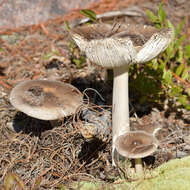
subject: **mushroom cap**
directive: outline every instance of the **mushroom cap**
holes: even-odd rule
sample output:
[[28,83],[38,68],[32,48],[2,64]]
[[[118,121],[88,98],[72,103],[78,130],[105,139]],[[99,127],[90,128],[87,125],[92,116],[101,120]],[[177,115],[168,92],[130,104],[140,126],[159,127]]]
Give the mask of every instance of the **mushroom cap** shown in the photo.
[[32,80],[26,81],[20,83],[13,88],[10,95],[10,101],[13,106],[19,110],[32,117],[37,118],[43,120],[54,120],[59,119],[65,116],[65,117],[75,113],[76,109],[82,104],[83,98],[81,93],[78,89],[73,86],[69,84],[64,83],[55,81],[43,80]]
[[141,124],[135,121],[132,121],[132,124],[130,126],[130,130],[133,131],[143,131],[152,135],[155,135],[160,129],[161,131],[161,125],[157,124],[157,125],[153,123],[151,123]]
[[143,131],[129,131],[131,132],[127,132],[124,134],[119,136],[116,140],[116,149],[118,153],[125,157],[133,159],[146,157],[147,156],[153,153],[156,149],[158,145],[158,141],[157,140],[154,136]]
[[173,37],[173,33],[171,29],[163,29],[159,30],[155,27],[142,25],[121,25],[117,27],[107,24],[93,24],[91,25],[78,27],[71,30],[71,35],[74,40],[81,50],[86,53],[86,56],[93,62],[104,67],[112,68],[137,63],[143,63],[151,60],[157,56],[160,53],[165,50],[171,41]]

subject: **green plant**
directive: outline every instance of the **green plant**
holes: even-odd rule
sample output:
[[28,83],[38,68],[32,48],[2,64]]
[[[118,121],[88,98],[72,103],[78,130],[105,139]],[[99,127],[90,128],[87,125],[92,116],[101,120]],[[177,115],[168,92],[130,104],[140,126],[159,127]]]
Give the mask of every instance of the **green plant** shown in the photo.
[[[19,176],[13,173],[9,172],[8,172],[4,180],[4,184],[0,189],[5,190],[19,189],[20,190],[26,190],[26,188],[23,181],[21,180]],[[32,190],[37,189],[39,189],[41,181],[42,181],[42,177],[41,176],[38,178],[37,179],[33,185],[30,189]]]
[[170,21],[166,19],[166,14],[163,8],[163,3],[160,3],[157,15],[150,11],[146,11],[150,19],[158,29],[169,27],[173,30],[174,35],[174,39],[165,52],[161,54],[158,58],[152,61],[144,66],[138,66],[134,65],[131,69],[131,86],[136,92],[140,94],[140,103],[147,102],[153,102],[162,103],[163,98],[167,98],[175,107],[180,108],[184,108],[190,111],[190,83],[187,82],[190,81],[189,70],[190,72],[190,62],[189,64],[190,56],[190,45],[187,44],[187,39],[186,34],[182,34],[182,29],[185,23],[185,19],[179,24],[175,27]]
[[47,53],[43,56],[43,60],[47,61],[48,60],[53,56],[61,56],[60,52],[56,49],[53,49],[53,50]]
[[[84,55],[80,55],[79,52],[78,52],[74,42],[72,41],[71,40],[69,47],[70,47],[71,55],[71,61],[76,64],[78,68],[81,68],[83,64],[85,61],[86,60]],[[84,16],[90,19],[89,23],[97,21],[96,20],[96,13],[94,11],[86,9],[82,9],[81,11],[80,9],[80,13]],[[70,27],[68,23],[69,22],[65,22],[66,29],[69,31],[70,31]]]
[[8,172],[4,180],[4,185],[2,186],[2,190],[6,190],[19,189],[25,190],[25,187],[23,182],[17,175],[10,172]]
[[80,13],[86,17],[88,17],[92,22],[96,21],[96,13],[94,11],[86,9],[82,9],[81,11],[80,9]]
[[78,48],[76,48],[76,46],[74,42],[75,41],[71,41],[69,46],[71,53],[71,62],[77,64],[75,65],[79,68],[81,68],[83,64],[86,60],[84,55],[80,55]]
[[163,3],[160,3],[158,11],[158,15],[155,15],[152,11],[148,10],[146,12],[150,19],[154,24],[157,28],[162,28],[164,26],[164,22],[165,20],[166,14],[162,7],[163,7]]
[[185,190],[189,189],[190,185],[190,157],[184,157],[186,158],[179,159],[175,159],[163,164],[150,172],[148,170],[147,178],[140,180],[129,182],[126,180],[121,180],[111,184],[98,182],[87,182],[83,181],[74,183],[72,184],[73,188],[73,189],[82,190],[103,190],[101,189],[110,190],[132,190],[130,189],[140,190]]
[[75,58],[73,58],[73,62],[77,65],[78,68],[81,68],[83,63],[85,62],[85,56],[82,55],[79,59]]
[[[24,190],[29,189],[25,187],[24,183],[21,178],[17,175],[11,172],[8,172],[5,177],[4,179],[4,183],[1,187],[0,185],[0,190],[14,190],[12,189]],[[34,183],[33,183],[32,187],[28,188],[31,190],[41,189],[40,188],[41,182],[43,181],[43,177],[41,176],[40,176],[36,178]],[[66,190],[66,188],[61,184],[60,186],[59,184],[59,189],[62,190]]]

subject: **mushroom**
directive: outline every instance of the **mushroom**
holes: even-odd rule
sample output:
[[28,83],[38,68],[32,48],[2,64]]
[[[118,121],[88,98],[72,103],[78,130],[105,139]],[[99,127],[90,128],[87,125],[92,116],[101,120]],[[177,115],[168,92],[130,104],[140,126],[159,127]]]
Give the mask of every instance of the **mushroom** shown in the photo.
[[128,87],[128,78],[129,66],[132,64],[138,64],[147,62],[153,59],[160,53],[165,50],[171,41],[173,37],[173,33],[171,29],[163,29],[159,30],[154,27],[150,26],[138,25],[126,25],[128,26],[121,25],[118,27],[107,24],[94,24],[73,28],[70,32],[72,37],[81,50],[83,51],[90,60],[98,65],[108,68],[112,68],[114,73],[113,90],[113,94],[112,107],[113,105],[112,114],[112,159],[113,165],[115,165],[113,157],[118,153],[115,150],[115,142],[118,136],[130,131],[129,114]]
[[142,162],[141,158],[145,157],[153,153],[157,148],[159,143],[158,142],[156,138],[152,135],[144,131],[139,131],[141,130],[137,131],[133,131],[127,132],[117,137],[116,141],[115,142],[116,149],[119,154],[127,158],[131,159],[135,159],[135,168],[137,173],[142,173],[143,169],[142,166]]
[[29,81],[25,81],[20,83],[13,88],[10,95],[10,101],[13,106],[19,110],[32,117],[43,120],[56,120],[70,115],[74,113],[79,106],[82,105],[83,99],[82,93],[78,89],[73,86],[69,84],[64,83],[55,81],[43,80],[31,80]]
[[160,131],[162,128],[158,123],[157,125],[153,123],[139,124],[141,123],[132,122],[131,127],[131,131],[143,131],[152,135],[155,136],[159,130]]

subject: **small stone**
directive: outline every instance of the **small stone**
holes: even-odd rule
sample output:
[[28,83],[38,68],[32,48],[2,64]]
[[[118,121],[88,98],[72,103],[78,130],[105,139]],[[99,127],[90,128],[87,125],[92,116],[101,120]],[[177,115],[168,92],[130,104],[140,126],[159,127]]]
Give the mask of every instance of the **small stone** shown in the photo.
[[190,151],[190,145],[186,144],[188,145],[185,145],[184,150],[186,150]]
[[16,132],[13,126],[13,122],[9,122],[6,124],[6,128],[12,131],[12,132]]
[[184,138],[185,143],[190,145],[190,135],[186,136]]
[[176,158],[182,158],[188,156],[189,154],[183,151],[178,150],[176,153]]
[[100,112],[98,111],[92,111],[88,109],[84,109],[82,113],[82,119],[84,120],[83,125],[82,127],[81,125],[81,132],[84,137],[88,139],[95,138],[97,138],[103,141],[106,141],[111,133],[111,112],[104,110]]

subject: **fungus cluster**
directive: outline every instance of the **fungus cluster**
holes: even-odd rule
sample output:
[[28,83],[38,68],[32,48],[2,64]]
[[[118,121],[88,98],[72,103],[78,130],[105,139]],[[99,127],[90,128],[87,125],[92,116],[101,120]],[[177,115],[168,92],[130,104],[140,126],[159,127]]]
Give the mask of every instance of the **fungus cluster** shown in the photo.
[[126,25],[128,26],[121,25],[118,27],[114,27],[113,25],[105,24],[94,24],[73,28],[70,33],[72,37],[78,46],[86,55],[90,60],[100,66],[108,68],[112,68],[114,73],[113,88],[112,113],[112,161],[114,166],[114,155],[117,154],[115,147],[116,147],[116,141],[119,136],[124,134],[130,131],[129,116],[128,84],[128,78],[129,66],[132,64],[139,64],[147,62],[153,59],[160,53],[165,50],[171,41],[173,37],[173,33],[171,29],[163,29],[159,30],[154,27],[150,26],[138,25]]
[[[90,60],[100,66],[113,69],[114,75],[113,85],[112,130],[112,161],[114,166],[114,155],[118,153],[128,158],[133,158],[137,159],[149,155],[155,150],[158,145],[157,141],[153,135],[142,131],[130,132],[129,113],[128,86],[128,75],[130,64],[140,64],[150,61],[167,48],[172,39],[173,35],[172,31],[169,29],[163,29],[159,30],[151,26],[137,25],[121,25],[117,27],[107,24],[93,24],[75,28],[70,31],[72,37],[81,50],[83,51]],[[22,82],[13,89],[10,96],[10,102],[14,107],[30,116],[44,120],[55,120],[73,114],[80,105],[82,105],[82,95],[76,88],[71,85],[55,81],[39,80],[30,81]]]

